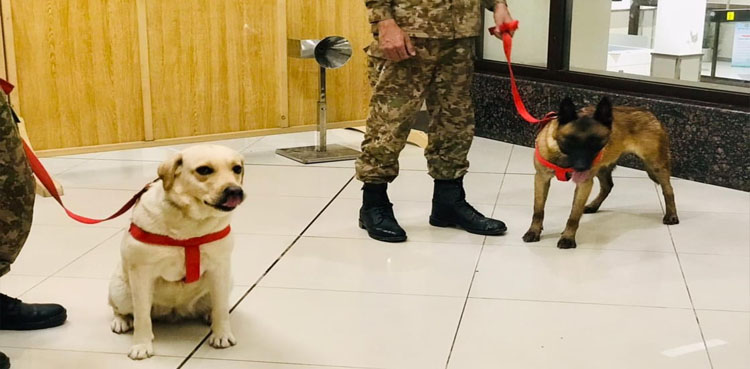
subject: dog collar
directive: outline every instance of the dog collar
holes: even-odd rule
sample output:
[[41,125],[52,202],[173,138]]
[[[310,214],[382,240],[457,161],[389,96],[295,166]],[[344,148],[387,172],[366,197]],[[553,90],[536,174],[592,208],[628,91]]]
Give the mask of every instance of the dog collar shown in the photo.
[[137,240],[144,243],[162,246],[176,246],[185,248],[185,267],[186,273],[184,281],[190,283],[197,281],[200,277],[200,246],[212,242],[220,240],[229,235],[232,227],[229,226],[217,232],[198,237],[180,240],[171,238],[167,236],[150,233],[142,229],[133,223],[131,223],[129,233]]
[[[536,146],[535,151],[535,157],[539,162],[539,163],[548,168],[553,170],[557,179],[560,181],[566,182],[571,179],[570,173],[574,172],[574,169],[570,168],[565,168],[557,165],[545,159],[541,154],[538,146]],[[603,156],[604,150],[603,148],[597,155],[593,162],[592,166],[598,164],[601,160]]]

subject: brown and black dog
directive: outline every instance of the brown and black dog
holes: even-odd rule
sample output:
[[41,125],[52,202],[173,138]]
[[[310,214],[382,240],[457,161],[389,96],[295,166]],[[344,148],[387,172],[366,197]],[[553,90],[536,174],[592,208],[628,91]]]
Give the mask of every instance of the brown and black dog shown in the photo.
[[[596,213],[613,188],[612,172],[622,154],[631,153],[642,159],[650,178],[661,186],[666,205],[666,213],[663,219],[663,224],[675,224],[679,222],[675,205],[673,189],[670,182],[670,157],[668,136],[661,122],[649,111],[630,107],[613,107],[609,99],[605,97],[595,107],[586,107],[579,112],[568,97],[562,101],[557,118],[542,128],[536,136],[536,146],[542,158],[560,167],[573,169],[572,178],[576,184],[572,211],[557,246],[563,249],[576,248],[575,236],[582,213]],[[534,212],[531,226],[522,239],[526,242],[538,242],[543,228],[544,209],[551,180],[556,173],[535,158],[535,181]],[[589,205],[585,204],[592,189],[594,176],[598,177],[601,187],[600,193]]]

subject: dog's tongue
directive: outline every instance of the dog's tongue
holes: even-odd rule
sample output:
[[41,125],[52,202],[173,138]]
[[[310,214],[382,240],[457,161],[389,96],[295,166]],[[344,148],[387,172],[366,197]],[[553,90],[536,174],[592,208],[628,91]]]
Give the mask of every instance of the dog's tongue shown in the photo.
[[243,200],[239,197],[230,197],[221,205],[223,206],[231,208],[237,207],[242,201]]
[[586,181],[590,176],[590,170],[589,170],[581,172],[579,171],[574,171],[572,174],[571,178],[573,182],[577,184]]

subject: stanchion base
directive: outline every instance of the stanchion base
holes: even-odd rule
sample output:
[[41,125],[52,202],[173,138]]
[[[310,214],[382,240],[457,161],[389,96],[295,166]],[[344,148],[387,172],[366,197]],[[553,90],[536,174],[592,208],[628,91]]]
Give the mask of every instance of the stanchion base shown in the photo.
[[359,151],[340,145],[335,144],[331,145],[327,145],[327,151],[317,151],[315,146],[298,147],[292,148],[277,149],[276,154],[304,164],[309,164],[329,162],[349,160],[355,159],[361,154]]

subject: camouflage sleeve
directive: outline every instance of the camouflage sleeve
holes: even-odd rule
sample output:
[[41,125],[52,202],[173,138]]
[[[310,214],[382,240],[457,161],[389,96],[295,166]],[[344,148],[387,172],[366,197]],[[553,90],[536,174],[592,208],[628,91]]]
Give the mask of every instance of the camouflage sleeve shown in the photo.
[[365,0],[365,4],[368,10],[369,18],[369,23],[376,23],[385,20],[393,18],[391,10],[391,0]]
[[506,0],[482,0],[484,6],[491,11],[494,11],[495,7],[499,4],[503,4],[507,6],[507,4]]
[[6,96],[0,93],[0,276],[8,272],[11,265],[21,250],[29,233],[32,223],[35,194],[35,181],[24,152],[17,126],[12,116]]

